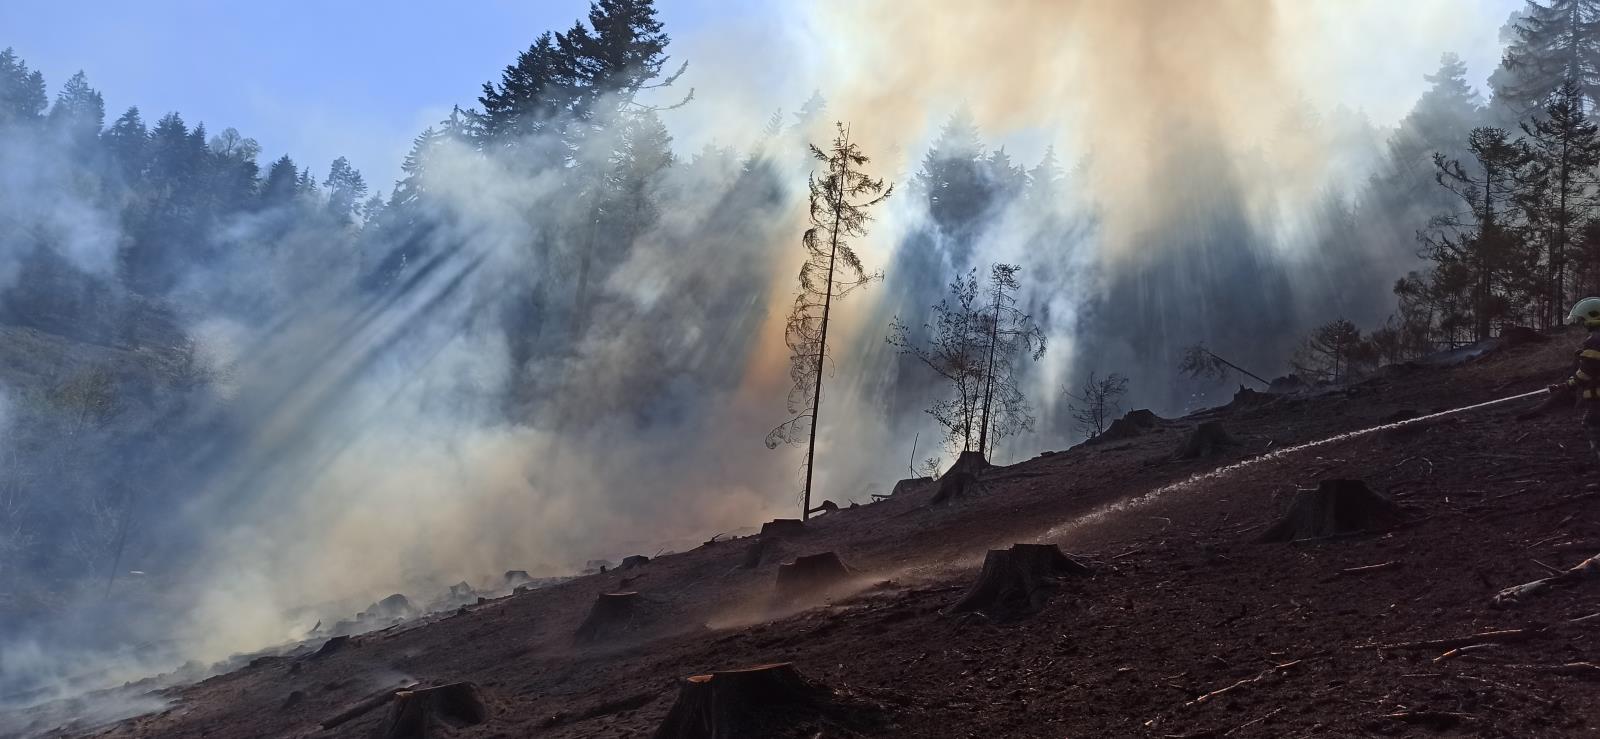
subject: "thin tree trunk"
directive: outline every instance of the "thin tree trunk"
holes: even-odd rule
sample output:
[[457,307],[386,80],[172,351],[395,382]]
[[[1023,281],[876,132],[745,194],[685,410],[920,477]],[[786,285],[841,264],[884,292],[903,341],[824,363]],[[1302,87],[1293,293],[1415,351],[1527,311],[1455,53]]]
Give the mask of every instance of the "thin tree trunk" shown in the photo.
[[[814,465],[815,444],[820,415],[820,396],[822,387],[826,353],[826,345],[831,309],[832,289],[839,237],[838,229],[841,220],[844,197],[843,187],[845,178],[842,169],[837,178],[836,195],[834,204],[835,221],[830,237],[830,256],[825,287],[824,309],[819,344],[813,399],[811,411],[812,417],[807,451],[806,474],[803,497],[802,521],[809,518]],[[840,167],[848,168],[848,158]]]
[[988,434],[990,426],[990,415],[992,398],[996,348],[999,330],[1000,297],[1004,291],[997,293],[993,323],[990,330],[990,337],[987,367],[985,379],[986,385],[981,421],[982,425],[979,440],[979,451],[984,452],[987,448]]

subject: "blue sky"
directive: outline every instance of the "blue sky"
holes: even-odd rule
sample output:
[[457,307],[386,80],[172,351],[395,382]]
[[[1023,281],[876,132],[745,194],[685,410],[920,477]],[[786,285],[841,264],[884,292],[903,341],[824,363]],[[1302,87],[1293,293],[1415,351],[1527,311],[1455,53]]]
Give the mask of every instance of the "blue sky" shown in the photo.
[[[588,0],[493,0],[471,3],[329,0],[272,0],[268,2],[226,2],[218,0],[76,1],[48,0],[5,0],[0,3],[0,49],[9,46],[46,77],[53,96],[60,83],[81,67],[107,100],[108,122],[130,105],[138,105],[148,123],[170,109],[180,111],[191,125],[202,120],[213,133],[231,125],[263,144],[263,162],[289,152],[300,164],[313,164],[320,177],[333,157],[347,155],[377,187],[388,188],[411,140],[421,129],[443,117],[453,104],[473,105],[481,83],[492,78],[542,31],[565,29],[587,11]],[[715,6],[719,15],[749,16],[760,4],[719,3],[712,0],[673,0],[662,4],[662,18],[673,35],[693,34]]]
[[[586,12],[589,0],[479,0],[475,2],[318,0],[227,2],[220,0],[0,0],[0,47],[10,46],[47,77],[52,92],[78,68],[106,95],[109,120],[136,103],[149,121],[178,109],[189,123],[204,121],[213,132],[232,126],[263,144],[263,162],[287,152],[322,176],[333,157],[347,155],[377,189],[387,190],[414,135],[445,116],[453,104],[473,105],[481,83],[492,78],[542,31],[564,29]],[[811,0],[660,0],[661,16],[675,40],[673,51],[692,62],[686,84],[701,87],[696,111],[667,118],[737,117],[734,127],[756,131],[776,106],[791,110],[819,83],[806,67],[806,48],[774,29],[798,16]],[[1330,0],[1327,12],[1357,19],[1323,39],[1334,64],[1361,65],[1361,72],[1343,75],[1336,96],[1372,113],[1379,123],[1391,122],[1422,90],[1421,74],[1434,69],[1440,51],[1455,50],[1467,58],[1478,86],[1498,58],[1497,31],[1507,15],[1522,0],[1408,0],[1394,4]],[[1437,38],[1383,38],[1392,14],[1432,12],[1416,23],[1437,32]],[[680,151],[697,149],[701,142],[689,125],[675,127]],[[1449,11],[1441,25],[1439,7]]]

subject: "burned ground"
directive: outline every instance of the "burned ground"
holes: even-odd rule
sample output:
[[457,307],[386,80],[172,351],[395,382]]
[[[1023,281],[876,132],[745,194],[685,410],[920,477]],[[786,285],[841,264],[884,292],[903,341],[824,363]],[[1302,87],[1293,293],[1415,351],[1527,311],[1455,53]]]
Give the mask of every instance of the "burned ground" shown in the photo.
[[[664,721],[685,676],[789,662],[810,681],[883,711],[873,736],[1324,736],[1328,735],[1567,736],[1595,731],[1600,719],[1594,671],[1557,666],[1596,661],[1600,619],[1572,621],[1600,610],[1600,582],[1577,584],[1498,609],[1490,604],[1497,591],[1566,569],[1600,551],[1600,475],[1570,412],[1513,421],[1533,400],[1422,422],[1406,433],[1373,433],[1273,456],[1275,451],[1412,414],[1429,413],[1537,389],[1563,374],[1575,334],[1552,342],[1508,348],[1459,367],[1402,372],[1321,397],[1280,398],[1167,421],[1130,439],[1057,453],[984,473],[982,491],[941,506],[927,505],[935,486],[923,485],[874,504],[819,516],[775,558],[744,568],[749,540],[723,541],[648,562],[628,573],[608,572],[464,608],[459,613],[352,638],[346,647],[323,657],[276,659],[165,693],[169,708],[98,732],[107,737],[369,736],[385,718],[385,706],[325,730],[320,723],[401,684],[471,682],[481,688],[490,719],[450,730],[454,736],[647,737]],[[1027,618],[998,623],[973,614],[944,614],[976,578],[986,551],[1021,543],[1054,543],[1092,568]],[[1284,544],[1259,541],[1297,493],[1327,479],[1359,480],[1406,511],[1402,524],[1383,531]],[[777,567],[800,556],[832,551],[852,567],[855,591],[826,601],[772,611]],[[600,593],[638,591],[651,628],[585,644],[572,638]],[[1173,450],[1200,422],[1221,421],[1237,444],[1214,458],[1173,460]]]

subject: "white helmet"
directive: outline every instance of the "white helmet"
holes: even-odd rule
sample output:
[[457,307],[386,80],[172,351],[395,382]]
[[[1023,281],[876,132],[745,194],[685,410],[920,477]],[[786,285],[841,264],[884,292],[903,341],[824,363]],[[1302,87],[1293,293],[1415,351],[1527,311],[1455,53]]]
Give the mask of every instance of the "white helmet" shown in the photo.
[[1576,323],[1580,322],[1588,328],[1600,328],[1600,297],[1589,297],[1578,301],[1569,314],[1568,321]]

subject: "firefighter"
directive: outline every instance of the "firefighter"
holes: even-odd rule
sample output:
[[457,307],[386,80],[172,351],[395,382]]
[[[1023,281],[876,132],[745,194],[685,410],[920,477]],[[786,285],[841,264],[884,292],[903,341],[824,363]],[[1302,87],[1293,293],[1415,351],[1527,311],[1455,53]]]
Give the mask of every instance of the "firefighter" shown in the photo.
[[1589,297],[1581,300],[1574,306],[1568,317],[1569,322],[1582,323],[1589,333],[1577,355],[1577,370],[1564,383],[1550,387],[1552,396],[1575,397],[1584,410],[1583,423],[1585,435],[1592,450],[1600,457],[1600,297]]

